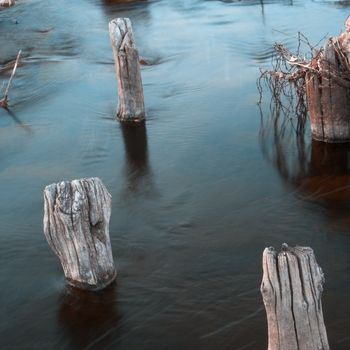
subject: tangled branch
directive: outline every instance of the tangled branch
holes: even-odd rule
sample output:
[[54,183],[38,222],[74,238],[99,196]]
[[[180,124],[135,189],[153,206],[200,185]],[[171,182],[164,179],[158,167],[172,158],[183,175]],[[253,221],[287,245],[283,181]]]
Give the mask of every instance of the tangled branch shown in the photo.
[[[336,38],[332,38],[328,39],[324,48],[317,48],[318,45],[311,45],[308,39],[301,33],[298,34],[298,46],[297,53],[293,54],[287,47],[280,43],[276,43],[274,47],[275,53],[272,63],[272,70],[263,70],[258,80],[257,84],[260,95],[259,105],[263,98],[264,87],[266,85],[271,94],[270,112],[273,117],[278,118],[282,115],[290,120],[297,119],[296,131],[302,131],[304,127],[306,117],[308,112],[306,90],[308,79],[315,77],[325,85],[335,84],[343,88],[350,89],[350,30],[348,30]],[[301,55],[301,47],[307,47],[307,55]]]

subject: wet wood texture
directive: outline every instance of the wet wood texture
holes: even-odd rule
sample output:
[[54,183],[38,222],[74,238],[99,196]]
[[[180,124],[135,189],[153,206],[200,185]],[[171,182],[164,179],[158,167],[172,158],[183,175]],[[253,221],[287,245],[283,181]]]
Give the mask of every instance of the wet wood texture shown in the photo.
[[134,39],[131,22],[128,18],[119,18],[112,20],[109,24],[109,31],[113,52],[118,83],[118,106],[117,117],[120,121],[125,122],[137,123],[142,122],[145,118],[144,98],[138,52],[135,47]]
[[317,263],[313,250],[307,247],[297,247],[293,248],[283,245],[281,252],[277,253],[274,248],[266,248],[263,254],[263,278],[261,286],[261,291],[267,315],[268,327],[268,350],[329,350],[327,335],[323,317],[321,298],[324,281],[324,275]]
[[68,283],[74,287],[91,290],[101,290],[114,281],[116,275],[109,234],[109,222],[111,211],[111,196],[99,178],[90,178],[63,182],[47,186],[44,191],[44,233],[50,246],[59,259]]

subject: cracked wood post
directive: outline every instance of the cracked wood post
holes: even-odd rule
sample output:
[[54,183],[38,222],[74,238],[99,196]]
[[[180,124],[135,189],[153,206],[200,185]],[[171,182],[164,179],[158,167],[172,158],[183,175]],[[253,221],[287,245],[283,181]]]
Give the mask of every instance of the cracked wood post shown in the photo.
[[46,186],[44,192],[44,233],[50,246],[60,261],[68,284],[78,288],[90,290],[99,290],[104,288],[116,279],[116,270],[114,264],[109,234],[109,222],[111,211],[111,196],[99,178],[83,179],[63,182]]
[[261,291],[267,315],[268,327],[268,350],[329,350],[327,335],[323,317],[321,298],[324,281],[324,275],[317,263],[313,250],[307,247],[298,247],[292,248],[284,244],[281,252],[277,253],[274,248],[265,248],[263,255],[263,278],[261,286]]
[[118,18],[112,20],[109,24],[109,33],[111,41],[115,63],[116,72],[118,83],[118,105],[117,118],[122,122],[127,122],[136,123],[144,121],[145,117],[144,98],[139,59],[138,53],[135,47],[134,38],[130,19],[126,18]]
[[343,79],[336,78],[342,76],[348,77],[350,73],[350,18],[346,23],[346,31],[336,38],[330,38],[325,45],[323,53],[311,62],[311,66],[315,67],[319,67],[322,74],[311,72],[307,73],[306,80],[306,90],[311,123],[312,135],[313,139],[320,141],[333,143],[346,142],[350,142],[350,85],[349,78]]
[[0,7],[10,7],[15,5],[15,0],[0,0]]

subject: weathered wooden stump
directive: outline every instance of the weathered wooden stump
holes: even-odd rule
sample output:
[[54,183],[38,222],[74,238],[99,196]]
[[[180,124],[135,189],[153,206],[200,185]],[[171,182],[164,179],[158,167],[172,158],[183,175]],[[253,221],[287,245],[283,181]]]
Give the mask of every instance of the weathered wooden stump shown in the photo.
[[15,0],[0,0],[0,7],[10,7],[15,5]]
[[337,38],[330,38],[325,45],[324,50],[310,64],[314,69],[308,72],[306,78],[306,90],[311,121],[312,136],[316,140],[335,143],[344,142],[350,142],[350,20],[348,19],[346,25],[346,31]]
[[109,222],[111,211],[111,196],[99,178],[74,180],[70,182],[66,181],[47,186],[44,191],[44,232],[49,245],[60,260],[68,283],[74,287],[91,290],[100,290],[113,282],[116,276],[109,235]]
[[307,247],[299,247],[291,248],[284,244],[280,253],[276,252],[274,248],[265,248],[263,255],[263,278],[261,286],[261,291],[267,315],[268,327],[268,350],[328,350],[329,348],[326,330],[324,323],[321,300],[324,280],[324,275],[316,260],[313,250]]
[[130,19],[126,18],[119,18],[112,20],[109,24],[109,32],[114,56],[118,86],[118,99],[119,97],[117,116],[120,121],[127,122],[138,123],[144,121],[145,117],[144,98],[139,60],[139,56],[134,43],[134,38]]

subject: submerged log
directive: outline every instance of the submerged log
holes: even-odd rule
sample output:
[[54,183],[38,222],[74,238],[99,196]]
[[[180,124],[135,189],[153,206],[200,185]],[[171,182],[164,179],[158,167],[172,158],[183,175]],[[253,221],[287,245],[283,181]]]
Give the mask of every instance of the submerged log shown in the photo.
[[90,290],[100,290],[113,282],[116,276],[109,234],[109,222],[111,211],[111,196],[99,178],[90,178],[63,182],[47,186],[44,191],[44,232],[49,245],[60,260],[68,284],[78,288]]
[[313,250],[307,247],[299,247],[291,248],[284,244],[280,253],[276,252],[274,248],[266,248],[263,254],[263,278],[261,286],[261,291],[267,315],[268,327],[268,350],[329,350],[328,340],[323,318],[321,299],[324,281],[324,275],[317,263]]
[[118,83],[118,99],[119,97],[117,116],[120,121],[125,122],[142,122],[145,118],[144,98],[139,59],[138,53],[135,47],[133,33],[130,19],[126,18],[118,18],[113,20],[109,24],[109,31],[113,52],[115,62],[116,72]]
[[15,5],[15,0],[0,0],[0,7],[10,7]]
[[311,121],[311,126],[313,139],[320,141],[336,143],[350,141],[350,21],[348,18],[346,27],[346,31],[337,38],[330,38],[327,42],[322,53],[310,63],[312,66],[318,69],[308,71],[306,78],[306,90]]

